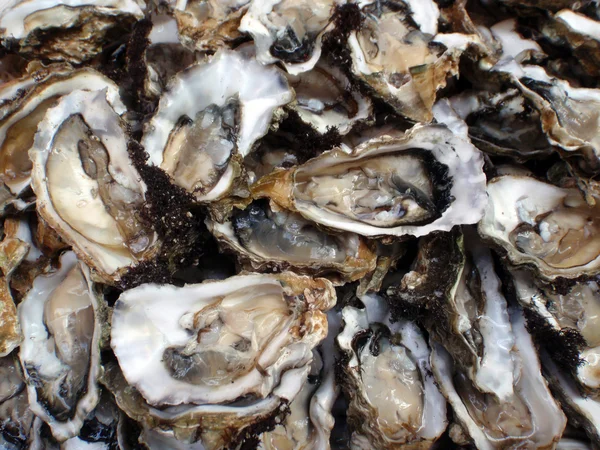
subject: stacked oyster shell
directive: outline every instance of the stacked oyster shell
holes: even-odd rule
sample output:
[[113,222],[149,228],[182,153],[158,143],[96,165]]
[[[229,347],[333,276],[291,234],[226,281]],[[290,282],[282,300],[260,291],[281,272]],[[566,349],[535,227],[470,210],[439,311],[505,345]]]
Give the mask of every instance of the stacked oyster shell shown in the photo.
[[520,449],[595,448],[600,445],[600,147],[600,7],[597,2],[517,1],[182,0],[162,2],[134,0],[10,0],[0,5],[0,272],[0,447],[10,449],[418,449],[439,448]]

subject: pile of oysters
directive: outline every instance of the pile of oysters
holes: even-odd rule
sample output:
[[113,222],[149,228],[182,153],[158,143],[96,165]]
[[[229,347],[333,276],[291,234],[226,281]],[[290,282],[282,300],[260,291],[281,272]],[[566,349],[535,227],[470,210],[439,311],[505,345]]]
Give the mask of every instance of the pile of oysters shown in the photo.
[[266,450],[389,449],[600,449],[600,1],[583,0],[0,0],[0,448],[9,450],[258,449]]

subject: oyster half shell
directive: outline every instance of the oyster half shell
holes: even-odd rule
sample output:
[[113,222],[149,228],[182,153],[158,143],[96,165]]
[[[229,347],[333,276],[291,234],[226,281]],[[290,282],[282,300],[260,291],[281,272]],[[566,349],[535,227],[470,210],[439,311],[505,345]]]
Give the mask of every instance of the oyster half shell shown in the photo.
[[475,223],[481,218],[486,201],[482,156],[472,145],[444,126],[436,125],[417,125],[400,138],[385,136],[365,142],[348,153],[339,148],[329,151],[296,168],[276,171],[257,181],[251,188],[254,197],[268,197],[283,207],[299,213],[306,218],[329,228],[352,232],[370,237],[385,236],[422,236],[437,230],[450,230],[454,225]]

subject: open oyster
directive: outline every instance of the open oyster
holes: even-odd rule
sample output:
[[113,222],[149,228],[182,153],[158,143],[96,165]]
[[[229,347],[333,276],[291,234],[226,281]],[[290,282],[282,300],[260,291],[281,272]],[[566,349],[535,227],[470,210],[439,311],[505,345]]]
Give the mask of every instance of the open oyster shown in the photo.
[[241,160],[251,151],[255,141],[268,131],[275,110],[291,101],[293,96],[282,73],[273,67],[265,67],[253,59],[248,59],[240,53],[222,50],[208,62],[194,65],[176,76],[162,97],[157,111],[147,127],[142,142],[150,157],[149,162],[164,169],[172,178],[174,183],[192,193],[198,201],[210,201],[218,199],[230,193],[235,179],[242,173]]
[[600,22],[581,13],[568,9],[564,9],[557,12],[548,20],[544,20],[540,28],[541,33],[555,45],[559,48],[566,48],[572,51],[577,64],[581,65],[587,76],[594,78],[600,76],[600,33],[597,32],[600,27]]
[[100,354],[99,341],[102,329],[99,313],[99,301],[90,280],[89,270],[77,261],[74,253],[68,251],[60,258],[60,268],[53,273],[36,277],[32,287],[18,308],[24,340],[20,348],[19,357],[24,370],[30,407],[35,414],[49,424],[56,439],[63,441],[78,434],[88,414],[95,408],[99,398],[97,381],[100,371]]
[[589,206],[580,191],[574,188],[561,188],[527,176],[511,175],[503,175],[490,180],[487,189],[489,200],[484,216],[477,229],[482,236],[505,249],[508,258],[513,265],[527,264],[535,267],[538,274],[545,279],[551,280],[559,277],[574,278],[587,274],[597,273],[600,266],[600,242],[595,224],[599,206]]
[[351,87],[350,81],[340,68],[327,64],[321,60],[316,66],[309,71],[303,72],[297,75],[288,75],[288,80],[296,95],[296,103],[290,106],[298,115],[301,120],[315,129],[318,133],[323,134],[333,128],[341,135],[348,133],[354,125],[368,120],[372,113],[372,100]]
[[577,384],[564,373],[561,369],[546,353],[542,352],[542,356],[544,368],[544,373],[550,384],[553,392],[557,399],[559,399],[565,411],[569,416],[570,423],[575,425],[584,429],[591,439],[596,445],[600,445],[600,403],[597,398],[584,396],[578,388]]
[[488,153],[509,156],[518,161],[548,155],[554,150],[542,128],[540,112],[533,107],[532,103],[515,88],[509,88],[504,91],[492,94],[488,91],[468,91],[451,99],[451,105],[458,115],[467,123],[470,139],[480,149]]
[[520,311],[513,309],[510,313],[510,330],[504,336],[509,339],[514,339],[510,352],[514,372],[509,375],[513,391],[503,398],[481,392],[457,366],[448,352],[439,344],[434,344],[432,359],[432,369],[443,393],[451,404],[457,421],[479,449],[490,449],[522,446],[541,449],[553,449],[560,438],[566,424],[566,419],[560,408],[551,395],[546,382],[542,376],[539,360],[530,336],[525,329],[525,321]]
[[334,419],[331,410],[339,391],[335,381],[335,371],[336,353],[334,345],[335,339],[339,331],[339,313],[331,310],[328,314],[328,335],[320,350],[313,350],[313,360],[308,378],[302,389],[290,405],[290,413],[286,418],[284,422],[278,425],[271,431],[261,434],[258,448],[262,450],[293,450],[328,449],[331,431],[334,424]]
[[[388,288],[387,294],[394,309],[394,301],[400,301],[417,307],[424,297],[429,304],[422,305],[426,311],[423,321],[433,339],[443,344],[452,355],[456,364],[479,391],[492,394],[503,401],[512,394],[514,364],[511,354],[514,339],[511,334],[505,300],[500,291],[500,282],[495,273],[491,252],[480,242],[474,230],[466,229],[464,243],[462,234],[457,232],[445,236],[440,233],[426,237],[421,243],[415,271],[408,272],[403,278],[400,285]],[[430,276],[437,277],[436,269],[444,270],[446,277],[436,283],[446,285],[445,290],[431,281]],[[440,258],[436,263],[429,263],[428,259]],[[441,296],[436,299],[431,290],[435,290]],[[442,252],[450,255],[441,257]]]
[[209,229],[217,239],[222,248],[229,249],[236,253],[243,265],[253,270],[293,268],[298,271],[317,275],[340,274],[343,280],[355,281],[375,269],[376,255],[364,238],[353,233],[329,233],[320,229],[297,213],[290,212],[263,201],[252,202],[245,210],[234,212],[231,219],[223,223],[207,221]]
[[129,158],[127,147],[129,139],[127,126],[113,106],[107,91],[88,92],[77,91],[61,98],[57,105],[49,109],[44,119],[40,123],[30,155],[33,164],[32,182],[37,198],[38,212],[78,254],[106,282],[111,283],[118,279],[125,269],[152,253],[156,243],[156,236],[152,228],[142,220],[141,213],[145,200],[145,186]]
[[538,66],[514,64],[501,65],[497,70],[509,74],[513,83],[531,103],[541,116],[541,125],[548,138],[550,143],[560,148],[566,158],[575,158],[579,159],[577,167],[586,172],[595,171],[600,167],[600,116],[597,112],[600,104],[600,90],[596,89],[582,88],[572,86],[566,81],[551,76],[542,68]]
[[454,134],[444,126],[434,125],[425,126],[417,125],[400,138],[385,136],[362,143],[349,154],[339,149],[326,152],[296,168],[276,171],[264,177],[251,187],[254,197],[268,197],[286,209],[296,211],[306,218],[329,228],[348,231],[371,237],[382,236],[425,235],[436,230],[450,230],[455,224],[476,223],[480,218],[486,203],[481,155],[471,144]]
[[420,330],[414,323],[403,320],[392,325],[386,317],[386,309],[384,300],[376,296],[362,298],[367,308],[361,309],[348,306],[342,310],[344,327],[337,340],[342,354],[343,388],[349,403],[348,420],[352,433],[350,445],[351,449],[427,449],[444,431],[447,425],[445,400],[434,383],[429,364],[430,350]]
[[550,284],[546,284],[535,280],[531,273],[521,270],[513,271],[513,276],[517,299],[530,313],[530,328],[534,335],[539,334],[541,345],[560,363],[562,368],[572,371],[583,391],[598,398],[600,391],[600,342],[597,321],[600,316],[599,312],[600,286],[596,280],[576,282],[567,287],[556,288]]
[[90,3],[83,0],[46,0],[41,3],[31,0],[19,0],[4,9],[0,15],[0,38],[5,46],[16,46],[19,52],[43,58],[80,63],[91,58],[100,52],[106,43],[117,39],[123,31],[127,32],[135,22],[144,16],[145,4],[134,0],[96,0]]
[[72,70],[68,65],[52,65],[47,67],[32,68],[31,73],[22,78],[3,85],[0,91],[0,180],[7,195],[0,195],[0,210],[6,205],[14,203],[17,209],[22,209],[29,204],[18,199],[26,195],[31,181],[32,164],[27,153],[33,144],[38,125],[50,107],[54,106],[59,98],[76,90],[81,89],[92,91],[106,89],[106,96],[119,114],[125,113],[125,107],[120,99],[117,85],[109,79],[95,70],[87,69]]
[[29,407],[26,387],[18,360],[15,355],[10,355],[0,359],[0,376],[2,381],[0,383],[0,447],[7,450],[19,450],[25,447],[30,439],[30,434],[35,417],[33,412]]
[[323,35],[331,24],[331,18],[336,5],[345,3],[345,0],[320,0],[316,1],[298,0],[271,0],[252,2],[249,9],[241,20],[240,31],[248,33],[253,37],[257,59],[264,64],[282,61],[288,72],[294,75],[310,70],[315,66],[321,54],[322,41]]
[[176,0],[173,6],[173,14],[176,19],[180,37],[183,44],[192,49],[205,50],[213,50],[239,37],[241,33],[238,30],[241,18],[250,5],[251,0]]
[[[207,448],[216,448],[242,441],[254,423],[282,413],[286,404],[292,401],[300,390],[309,373],[313,348],[327,335],[327,319],[323,312],[335,305],[335,293],[330,282],[324,279],[312,279],[285,272],[279,275],[244,275],[177,288],[172,286],[143,285],[124,293],[118,300],[113,313],[111,344],[127,382],[137,390],[148,404],[148,426],[162,423],[173,429],[177,438],[188,441],[201,440]],[[126,407],[125,412],[131,413],[140,407]],[[194,424],[194,418],[200,417],[201,421]]]
[[458,73],[458,59],[470,38],[456,36],[440,37],[440,42],[435,42],[434,36],[437,35],[439,12],[437,4],[431,0],[418,1],[404,0],[395,0],[387,2],[368,1],[360,2],[363,21],[361,28],[350,33],[348,43],[352,59],[351,70],[356,77],[362,80],[380,97],[394,107],[399,114],[417,122],[430,122],[433,117],[431,110],[436,98],[437,91],[446,85],[447,78]]

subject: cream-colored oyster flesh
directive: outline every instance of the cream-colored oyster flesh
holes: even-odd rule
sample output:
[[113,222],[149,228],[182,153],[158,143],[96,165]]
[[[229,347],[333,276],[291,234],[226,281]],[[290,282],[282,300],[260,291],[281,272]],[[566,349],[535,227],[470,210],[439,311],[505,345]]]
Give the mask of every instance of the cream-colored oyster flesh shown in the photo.
[[[335,305],[335,293],[330,282],[324,279],[313,279],[286,272],[279,275],[239,275],[223,281],[211,281],[179,288],[171,286],[144,285],[124,293],[118,301],[113,312],[111,344],[127,382],[137,389],[150,408],[150,421],[164,419],[172,422],[175,430],[201,415],[214,426],[185,439],[193,441],[201,439],[207,448],[219,448],[218,444],[240,438],[246,427],[268,415],[276,414],[282,400],[292,401],[306,380],[312,359],[312,350],[327,335],[327,319],[324,312]],[[238,435],[228,436],[226,429],[236,425]],[[168,310],[163,309],[165,304],[171,305]]]
[[34,142],[34,136],[48,109],[54,106],[61,97],[76,90],[83,89],[91,91],[99,91],[106,90],[106,96],[119,114],[125,113],[125,107],[120,99],[117,85],[108,78],[94,70],[88,69],[71,70],[67,65],[54,65],[47,67],[42,67],[23,78],[4,85],[0,92],[0,180],[10,193],[9,202],[14,202],[30,186],[32,165],[28,153]]
[[552,280],[558,277],[575,278],[581,275],[597,273],[600,262],[600,240],[598,236],[597,223],[598,206],[589,205],[579,190],[572,188],[561,188],[531,177],[514,175],[505,175],[490,180],[487,191],[489,200],[484,216],[478,226],[479,232],[484,238],[504,248],[511,263],[517,265],[525,264],[534,266],[541,277]]
[[[218,199],[228,194],[234,181],[241,173],[240,160],[252,150],[255,141],[267,133],[275,110],[291,101],[293,96],[283,75],[272,67],[264,67],[259,63],[239,53],[221,50],[210,61],[195,65],[177,75],[163,95],[157,111],[147,127],[142,142],[150,157],[149,162],[160,167],[170,175],[175,183],[192,193],[198,201],[209,201]],[[243,72],[244,78],[238,77]]]
[[99,341],[101,329],[98,313],[99,303],[90,280],[89,270],[77,260],[74,253],[68,251],[60,259],[60,268],[54,272],[36,278],[30,291],[18,308],[24,339],[20,348],[19,357],[24,370],[31,410],[49,424],[55,438],[62,441],[77,435],[87,416],[95,407],[99,398],[97,379],[100,373],[100,354]]
[[449,230],[456,224],[476,223],[481,217],[486,200],[481,155],[470,143],[443,126],[424,126],[418,125],[399,138],[385,136],[362,143],[349,154],[339,149],[324,153],[302,165],[285,171],[276,171],[264,177],[251,187],[254,197],[268,197],[285,208],[298,212],[305,217],[324,226],[372,237],[389,235],[396,236],[411,235],[419,237],[436,230]]
[[146,188],[129,157],[127,147],[129,139],[125,123],[114,109],[105,91],[92,92],[76,91],[62,98],[57,105],[49,110],[40,125],[30,155],[33,165],[32,177],[34,190],[38,199],[37,203],[38,211],[45,221],[52,226],[99,275],[108,282],[116,280],[125,269],[151,253],[156,240],[154,230],[141,219],[141,211],[144,205]]
[[343,328],[337,339],[342,353],[346,356],[343,371],[342,386],[349,400],[348,419],[352,434],[350,444],[353,449],[376,449],[429,448],[447,427],[446,403],[430,375],[429,359],[430,350],[420,331],[416,325],[405,320],[391,324],[382,298],[375,296],[361,297],[366,309],[346,307],[342,310]]

